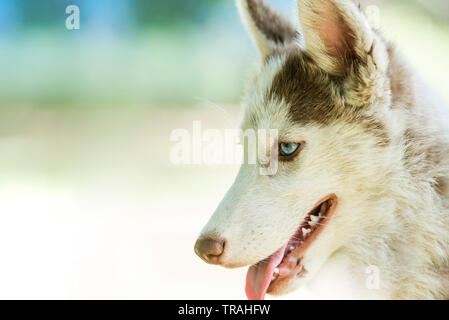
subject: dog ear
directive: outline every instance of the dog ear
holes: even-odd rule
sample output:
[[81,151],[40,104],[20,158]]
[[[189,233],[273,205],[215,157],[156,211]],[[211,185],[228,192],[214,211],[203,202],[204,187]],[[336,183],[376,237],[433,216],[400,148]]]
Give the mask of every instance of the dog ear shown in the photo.
[[[302,26],[302,31],[305,38],[306,46],[306,51],[322,69],[331,74],[341,76],[346,75],[354,68],[357,63],[368,63],[371,56],[371,61],[376,63],[373,58],[378,59],[373,54],[384,56],[385,49],[381,43],[379,48],[374,48],[374,43],[376,35],[369,25],[368,20],[352,1],[346,0],[298,0],[298,6],[299,16]],[[373,52],[374,49],[378,51]]]
[[263,0],[236,0],[240,15],[259,51],[261,55],[264,59],[277,47],[286,45],[295,41],[298,33],[293,24],[283,15],[269,7]]

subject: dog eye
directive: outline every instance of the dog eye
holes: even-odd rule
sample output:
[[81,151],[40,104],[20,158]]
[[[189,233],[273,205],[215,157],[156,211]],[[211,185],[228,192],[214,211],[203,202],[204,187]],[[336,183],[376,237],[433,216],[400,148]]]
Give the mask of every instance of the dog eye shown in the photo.
[[297,155],[302,148],[302,147],[304,143],[280,143],[279,148],[279,152],[282,157],[288,158],[292,158]]

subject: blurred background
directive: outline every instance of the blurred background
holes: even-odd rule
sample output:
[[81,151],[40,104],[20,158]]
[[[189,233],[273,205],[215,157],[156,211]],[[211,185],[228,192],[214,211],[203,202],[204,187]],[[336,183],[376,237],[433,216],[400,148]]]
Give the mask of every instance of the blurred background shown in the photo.
[[[245,270],[226,270],[206,265],[193,254],[193,245],[196,237],[231,184],[238,169],[237,165],[173,165],[170,161],[170,133],[177,128],[192,130],[193,120],[201,120],[203,128],[237,128],[240,114],[239,99],[256,63],[257,53],[241,25],[233,0],[0,0],[0,298],[79,299],[244,299]],[[394,41],[418,72],[445,100],[449,101],[447,74],[449,67],[449,0],[411,0],[375,1],[361,0],[361,6],[378,5],[381,30],[387,38]],[[79,30],[66,30],[67,5],[79,6],[81,22]],[[294,4],[291,0],[270,0],[272,5],[289,14]],[[315,298],[315,293],[310,290],[302,290],[286,298]]]

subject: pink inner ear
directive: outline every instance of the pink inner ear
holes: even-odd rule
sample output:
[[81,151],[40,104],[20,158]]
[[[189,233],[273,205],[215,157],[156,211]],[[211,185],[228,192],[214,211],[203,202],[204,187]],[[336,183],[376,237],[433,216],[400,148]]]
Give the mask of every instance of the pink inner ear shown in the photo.
[[319,17],[316,21],[316,28],[319,34],[319,35],[328,51],[328,53],[336,57],[349,54],[353,47],[354,36],[353,32],[346,23],[335,5],[330,1],[326,1],[318,14]]

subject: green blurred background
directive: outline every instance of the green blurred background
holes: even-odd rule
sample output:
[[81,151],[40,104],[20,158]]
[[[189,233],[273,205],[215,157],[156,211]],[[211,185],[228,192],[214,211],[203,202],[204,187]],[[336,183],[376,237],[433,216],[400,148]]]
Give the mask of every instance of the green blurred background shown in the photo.
[[[1,79],[0,95],[2,103],[31,103],[40,105],[61,107],[85,104],[100,106],[139,104],[158,106],[163,105],[196,105],[199,99],[215,99],[236,102],[239,95],[242,82],[242,70],[248,62],[250,46],[242,31],[231,0],[175,0],[165,1],[117,0],[113,2],[105,0],[64,1],[60,0],[46,0],[38,2],[27,0],[2,0],[0,7]],[[65,27],[65,7],[70,4],[79,5],[81,13],[81,29],[69,31]]]
[[[228,103],[237,103],[254,54],[251,45],[244,33],[231,0],[171,0],[167,1],[117,0],[113,2],[105,0],[44,0],[39,2],[28,0],[2,0],[0,4],[0,85],[0,102],[2,106],[17,103],[63,107],[87,104],[91,107],[102,106],[141,104],[154,106],[169,105],[196,105],[202,99]],[[390,1],[360,1],[365,5],[377,2],[381,9],[382,31],[395,40],[400,40],[399,45],[430,81],[444,82],[443,70],[447,70],[448,22],[448,2],[443,0],[394,0]],[[81,29],[70,31],[65,28],[65,7],[70,4],[79,5],[81,12]],[[291,1],[271,1],[286,12],[292,5]],[[445,87],[438,85],[444,95],[448,97]]]
[[[244,298],[244,270],[227,271],[204,264],[193,255],[193,244],[197,235],[232,182],[238,167],[234,165],[199,166],[175,166],[169,162],[170,134],[176,128],[191,129],[193,120],[201,120],[204,128],[236,128],[240,117],[239,100],[246,82],[257,63],[257,53],[241,25],[233,0],[0,0],[0,248],[0,298],[174,298],[187,299]],[[381,29],[386,38],[395,42],[417,71],[445,100],[449,101],[447,74],[449,67],[449,2],[444,0],[362,0],[361,6],[378,5]],[[65,29],[65,7],[74,4],[80,6],[81,30]],[[270,3],[294,18],[292,0],[271,0]],[[315,297],[311,291],[302,291],[291,297]]]

